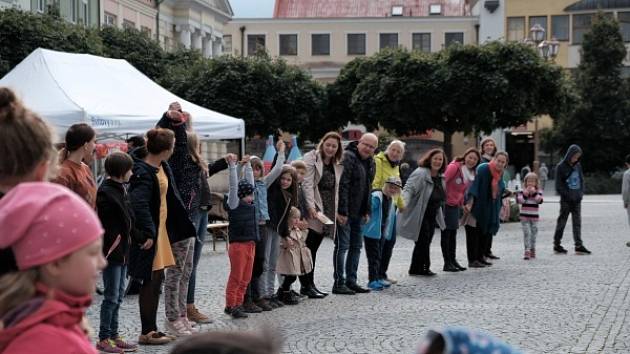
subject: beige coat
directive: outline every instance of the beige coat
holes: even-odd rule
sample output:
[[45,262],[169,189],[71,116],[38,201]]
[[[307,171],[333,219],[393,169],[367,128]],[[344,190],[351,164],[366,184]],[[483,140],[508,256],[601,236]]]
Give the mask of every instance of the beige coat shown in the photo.
[[[276,273],[283,275],[302,275],[311,272],[313,268],[312,258],[311,253],[305,242],[308,232],[304,230],[292,229],[290,232],[289,236],[280,240],[280,249],[276,269]],[[291,240],[293,244],[289,245],[289,240]]]
[[[320,152],[316,150],[312,150],[303,156],[303,162],[306,164],[307,170],[302,186],[306,202],[307,208],[312,208],[322,212],[324,211],[321,196],[319,192],[318,187],[323,171],[323,161]],[[338,207],[338,199],[339,185],[344,166],[339,163],[334,163],[335,177],[335,212]],[[309,228],[320,234],[323,230],[323,225],[319,220],[308,218]],[[335,223],[333,229],[333,233],[336,233],[336,218],[332,218]]]

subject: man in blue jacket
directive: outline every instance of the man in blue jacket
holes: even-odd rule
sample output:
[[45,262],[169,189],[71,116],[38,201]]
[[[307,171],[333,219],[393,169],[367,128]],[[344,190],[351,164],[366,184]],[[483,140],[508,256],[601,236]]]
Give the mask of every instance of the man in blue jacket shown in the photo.
[[563,160],[557,165],[556,170],[555,186],[557,191],[560,196],[560,214],[558,218],[554,238],[554,252],[558,254],[566,254],[568,251],[561,246],[561,241],[569,214],[572,215],[573,234],[576,254],[592,254],[589,250],[584,247],[581,237],[581,202],[584,192],[584,178],[580,161],[582,154],[582,149],[576,144],[570,146]]

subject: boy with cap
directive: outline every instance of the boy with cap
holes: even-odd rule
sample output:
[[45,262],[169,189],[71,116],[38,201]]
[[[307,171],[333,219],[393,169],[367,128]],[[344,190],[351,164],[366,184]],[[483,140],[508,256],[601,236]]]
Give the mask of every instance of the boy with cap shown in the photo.
[[249,156],[245,156],[241,162],[244,168],[245,179],[238,181],[236,161],[229,157],[229,193],[226,199],[229,221],[229,248],[228,252],[230,263],[230,272],[226,289],[226,302],[225,313],[230,315],[234,318],[248,318],[242,307],[246,290],[251,278],[255,252],[255,243],[259,240],[257,216],[254,201],[254,179]]
[[384,184],[382,190],[374,190],[372,193],[371,214],[368,222],[363,227],[362,232],[364,237],[366,254],[368,262],[368,267],[369,279],[368,288],[372,290],[378,291],[390,286],[391,284],[382,280],[380,275],[381,249],[381,238],[390,239],[392,234],[395,220],[395,207],[391,200],[395,198],[400,194],[402,187],[402,183],[399,177],[395,176],[389,176]]

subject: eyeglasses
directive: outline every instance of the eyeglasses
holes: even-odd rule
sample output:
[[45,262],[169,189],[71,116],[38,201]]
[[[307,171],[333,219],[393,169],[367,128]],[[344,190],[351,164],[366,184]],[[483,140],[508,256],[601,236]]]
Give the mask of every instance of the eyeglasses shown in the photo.
[[371,150],[375,150],[377,147],[370,144],[368,144],[364,142],[360,142],[360,144],[361,144],[371,149]]

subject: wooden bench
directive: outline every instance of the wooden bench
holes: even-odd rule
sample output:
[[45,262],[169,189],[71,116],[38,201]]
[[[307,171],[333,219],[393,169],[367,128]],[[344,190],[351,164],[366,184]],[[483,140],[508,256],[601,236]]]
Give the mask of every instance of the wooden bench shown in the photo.
[[229,237],[227,227],[228,229],[229,223],[227,222],[216,222],[214,223],[209,223],[207,226],[207,231],[212,234],[213,251],[216,251],[217,233],[221,234],[224,238],[226,243],[226,249],[229,250]]

